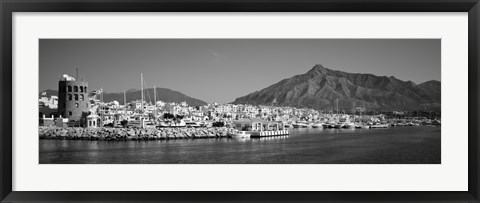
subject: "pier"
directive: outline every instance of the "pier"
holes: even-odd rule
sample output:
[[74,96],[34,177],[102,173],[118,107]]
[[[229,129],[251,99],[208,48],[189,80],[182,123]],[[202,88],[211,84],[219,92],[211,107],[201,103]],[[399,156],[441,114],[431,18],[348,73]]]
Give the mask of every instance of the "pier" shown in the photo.
[[280,136],[289,135],[289,131],[287,130],[279,130],[275,131],[265,131],[251,132],[251,133],[250,137],[253,138],[270,137],[276,136]]
[[77,140],[112,140],[110,141],[119,140],[119,141],[126,140],[157,140],[180,139],[191,139],[214,138],[227,138],[229,133],[234,131],[233,129],[224,127],[198,128],[161,128],[157,129],[153,128],[148,128],[144,129],[140,128],[107,128],[109,127],[93,128],[67,127],[39,127],[39,139],[54,139]]

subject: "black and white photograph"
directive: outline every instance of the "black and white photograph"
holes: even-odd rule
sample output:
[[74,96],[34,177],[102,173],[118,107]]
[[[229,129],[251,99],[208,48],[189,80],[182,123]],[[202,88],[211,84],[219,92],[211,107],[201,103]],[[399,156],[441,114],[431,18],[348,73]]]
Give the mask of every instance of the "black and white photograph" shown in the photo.
[[[39,67],[38,114],[39,164],[441,164],[441,39],[347,39],[215,38],[209,39],[164,38],[160,39],[39,39]],[[459,118],[459,126],[463,121]]]

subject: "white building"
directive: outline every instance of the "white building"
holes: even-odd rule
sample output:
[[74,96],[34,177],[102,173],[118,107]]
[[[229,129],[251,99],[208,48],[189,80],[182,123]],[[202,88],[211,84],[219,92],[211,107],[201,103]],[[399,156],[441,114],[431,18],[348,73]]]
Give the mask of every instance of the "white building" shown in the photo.
[[89,114],[91,115],[87,116],[87,127],[90,128],[97,128],[98,126],[98,124],[99,116],[98,116],[95,114]]
[[161,101],[157,101],[156,104],[157,107],[163,107],[167,104],[165,102]]
[[[45,106],[52,109],[57,109],[58,105],[58,97],[53,95],[49,97],[43,96],[39,99],[39,102],[43,103],[44,105]],[[42,95],[46,95],[46,92],[43,92]]]

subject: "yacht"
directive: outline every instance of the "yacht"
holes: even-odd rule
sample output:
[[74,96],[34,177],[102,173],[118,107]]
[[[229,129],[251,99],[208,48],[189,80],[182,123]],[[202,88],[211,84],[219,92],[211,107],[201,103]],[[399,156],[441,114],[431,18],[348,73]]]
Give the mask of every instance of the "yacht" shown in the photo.
[[382,124],[378,123],[378,124],[371,125],[370,128],[388,128],[389,127],[388,124]]
[[249,131],[233,131],[235,132],[228,133],[228,137],[235,138],[250,138],[251,134]]
[[348,122],[344,124],[343,128],[355,128],[355,124],[352,122]]
[[307,125],[303,122],[297,122],[293,124],[292,124],[294,128],[307,128]]
[[360,124],[355,125],[355,128],[360,129],[370,129],[370,126],[366,124],[362,123],[358,123]]
[[321,123],[315,123],[311,125],[313,129],[314,128],[323,128],[323,124]]
[[336,124],[336,123],[331,121],[331,122],[326,123],[322,126],[325,128],[335,128]]
[[335,126],[335,128],[343,128],[345,125],[345,123],[343,122],[338,122]]

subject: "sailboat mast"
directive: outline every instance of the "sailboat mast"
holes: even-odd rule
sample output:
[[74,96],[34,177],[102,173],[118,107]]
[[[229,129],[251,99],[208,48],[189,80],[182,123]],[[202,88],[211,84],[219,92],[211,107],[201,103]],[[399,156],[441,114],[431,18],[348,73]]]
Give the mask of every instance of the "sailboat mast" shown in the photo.
[[124,118],[125,120],[126,111],[127,111],[126,96],[126,91],[124,91]]
[[354,101],[353,103],[353,107],[352,112],[353,110],[354,115],[356,115],[356,107],[355,109],[356,105]]
[[365,109],[363,108],[359,110],[361,111],[359,112],[361,119],[362,117],[362,111]]
[[336,102],[337,108],[337,116],[339,112],[338,99],[338,97]]
[[101,104],[100,108],[101,108],[100,110],[101,114],[101,125],[103,128],[104,116],[104,101],[103,94],[104,96],[103,91],[103,86],[101,89]]
[[339,112],[338,101],[338,97],[337,100],[337,116],[339,120]]
[[143,73],[141,73],[141,111],[143,115],[143,101],[144,97],[143,92]]
[[154,84],[154,117],[156,118],[157,113],[156,110],[157,110],[156,103],[157,103],[156,96],[156,87]]

